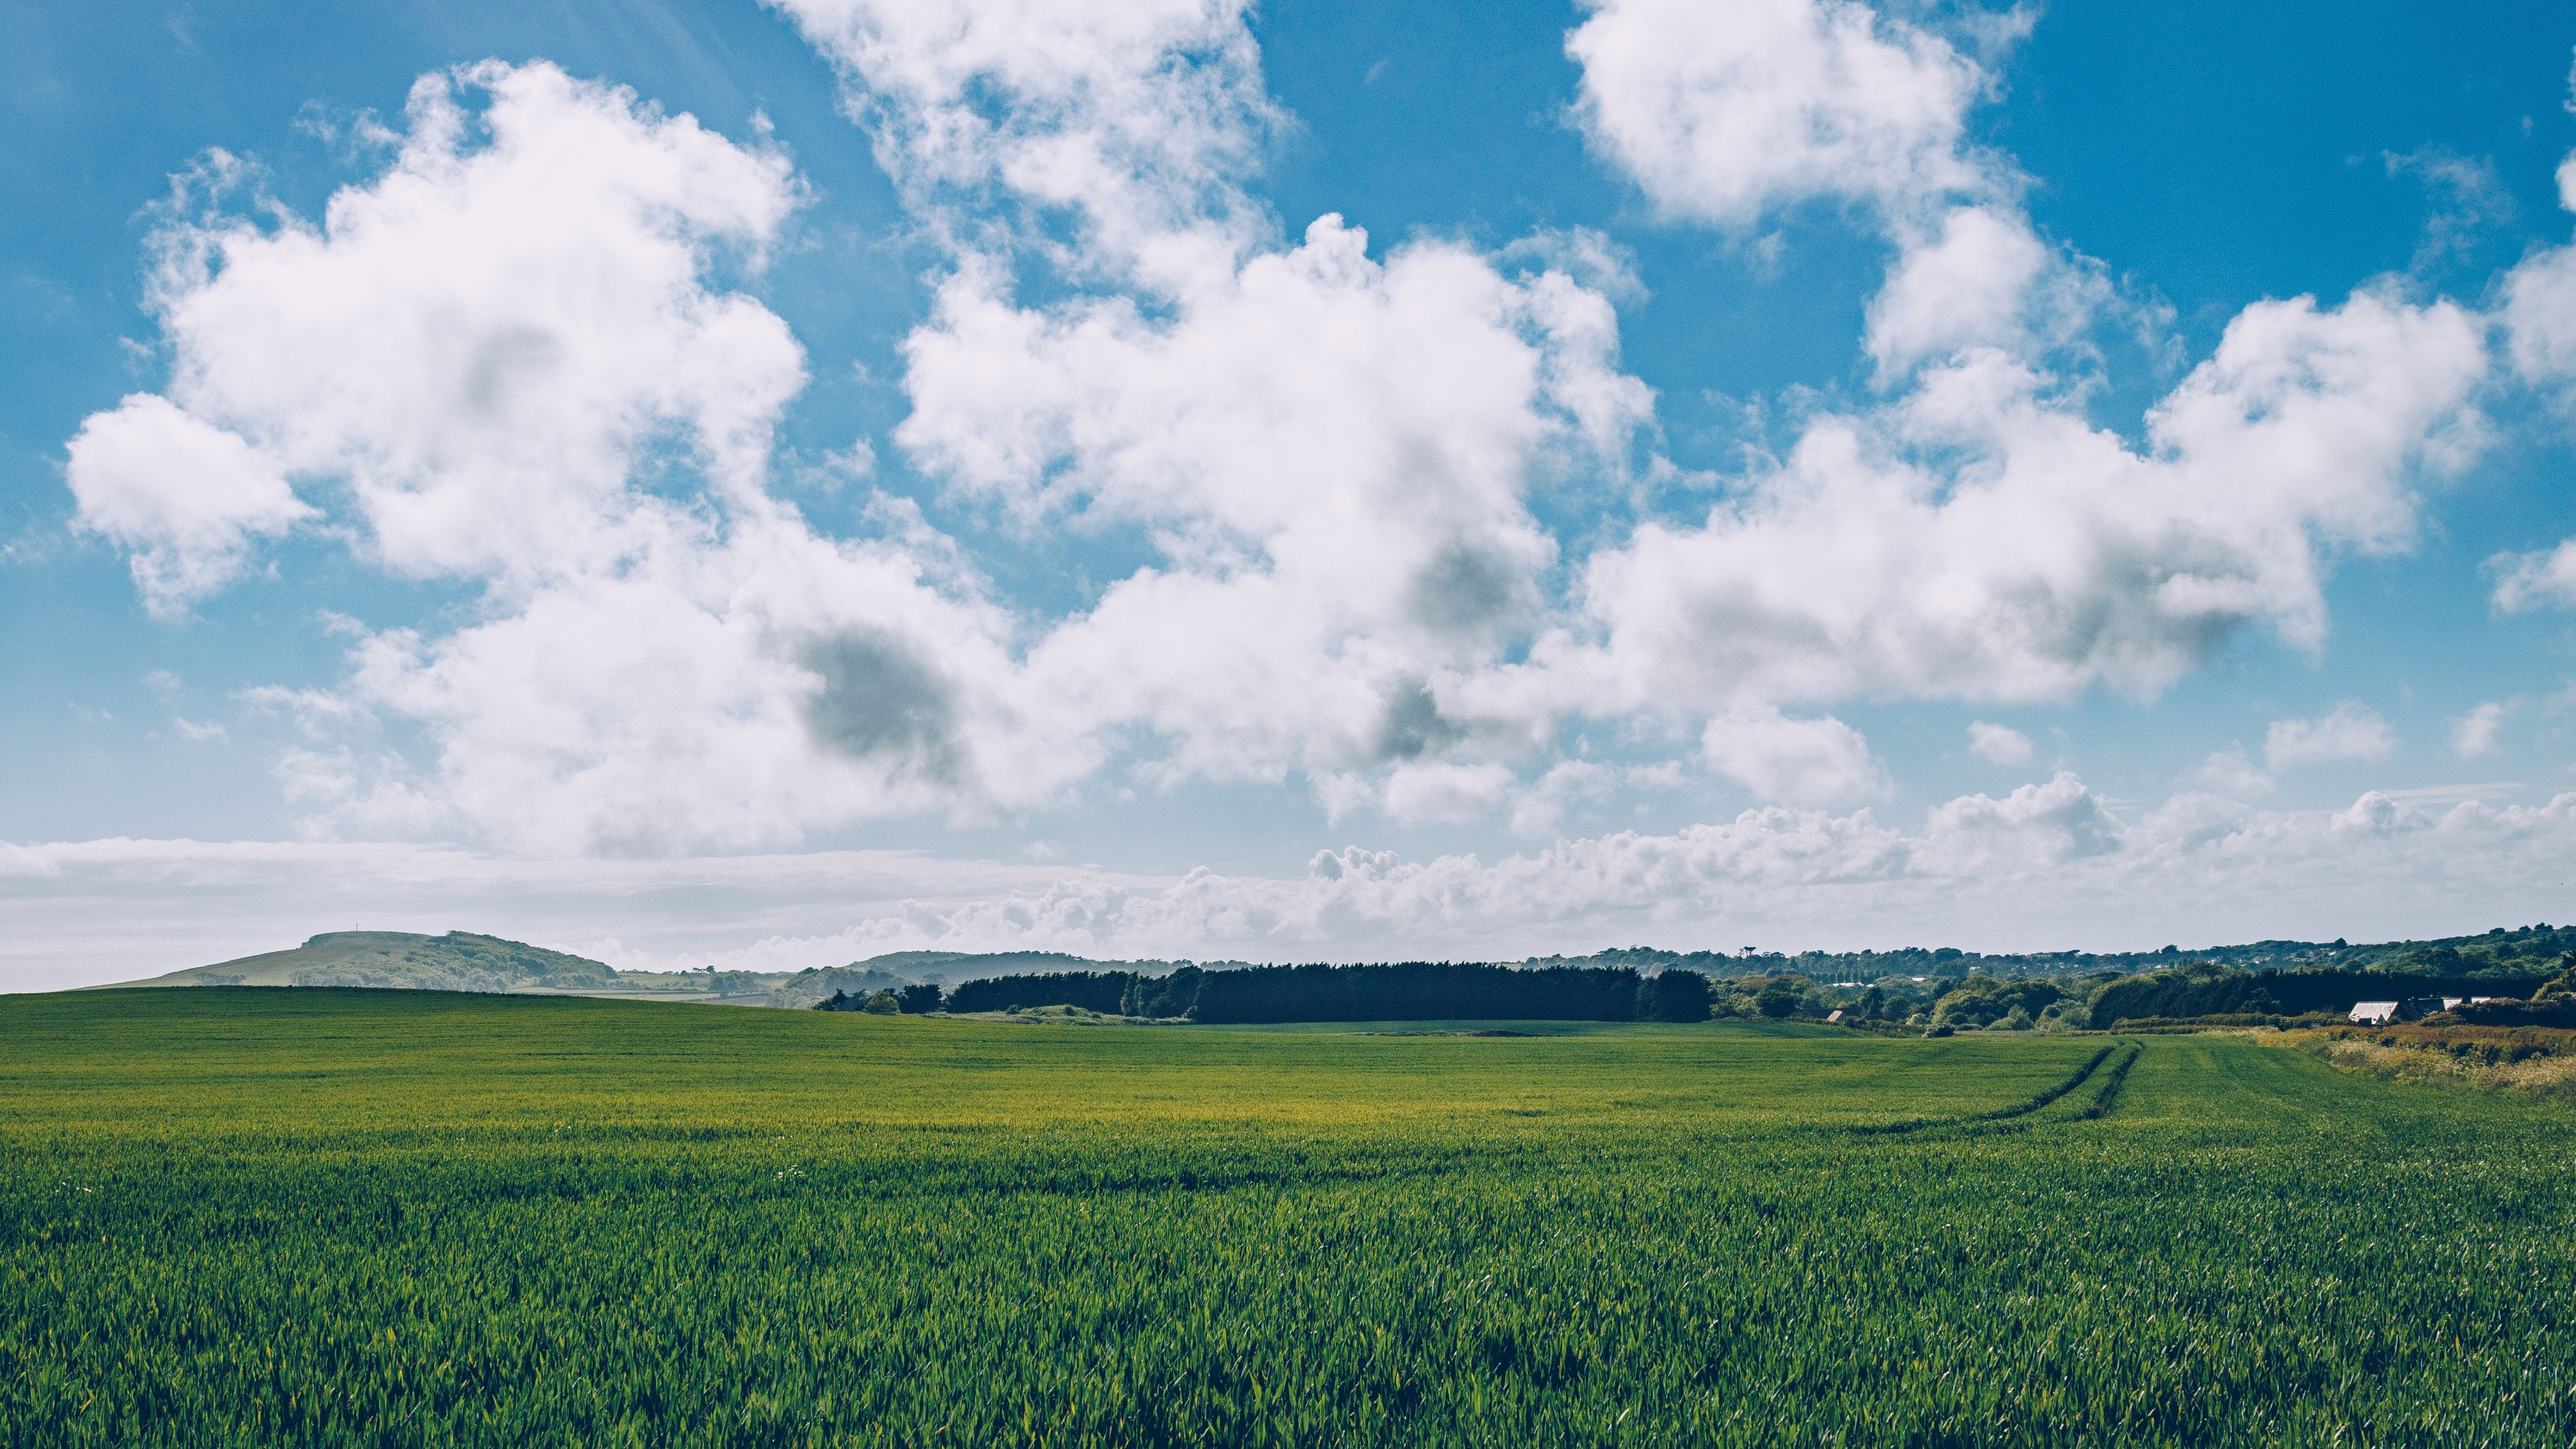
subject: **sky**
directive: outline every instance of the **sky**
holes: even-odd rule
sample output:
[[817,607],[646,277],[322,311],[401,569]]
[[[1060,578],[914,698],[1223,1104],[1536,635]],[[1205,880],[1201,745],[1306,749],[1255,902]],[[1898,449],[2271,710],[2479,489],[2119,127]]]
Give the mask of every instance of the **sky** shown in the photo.
[[20,6],[0,69],[0,326],[0,990],[57,989],[202,964],[348,928],[500,933],[638,968],[798,968],[917,948],[1261,960],[1517,957],[1609,947],[2050,950],[2449,934],[2567,917],[2576,875],[2576,20],[2559,5],[2358,4],[1966,6],[1821,0],[1368,5],[1312,0],[779,0],[772,4],[276,4]]

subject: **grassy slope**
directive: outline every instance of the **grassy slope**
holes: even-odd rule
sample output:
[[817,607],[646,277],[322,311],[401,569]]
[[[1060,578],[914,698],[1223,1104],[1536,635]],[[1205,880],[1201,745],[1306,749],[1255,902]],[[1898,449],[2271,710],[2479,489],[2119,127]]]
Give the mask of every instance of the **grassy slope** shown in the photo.
[[1897,1041],[1716,1029],[1535,1039],[1072,1030],[823,1013],[712,1013],[569,999],[221,990],[0,998],[0,1443],[1757,1442],[1842,1433],[1911,1442],[2263,1438],[2567,1443],[2576,1357],[2575,1193],[2561,1168],[2568,1109],[2352,1079],[2298,1054],[2208,1038],[2153,1039],[2106,1116],[2081,1121],[2105,1073],[2024,1118],[1871,1136],[1850,1126],[1987,1114],[2043,1093],[2101,1048],[2099,1039]]
[[[718,973],[705,979],[689,973],[616,972],[596,961],[506,940],[459,932],[436,937],[404,932],[348,931],[319,934],[300,946],[95,989],[198,987],[363,986],[380,989],[463,990],[539,994],[563,994],[733,1004],[767,1004],[776,987],[790,978],[783,974]],[[828,989],[788,1004],[800,1005],[829,993]]]

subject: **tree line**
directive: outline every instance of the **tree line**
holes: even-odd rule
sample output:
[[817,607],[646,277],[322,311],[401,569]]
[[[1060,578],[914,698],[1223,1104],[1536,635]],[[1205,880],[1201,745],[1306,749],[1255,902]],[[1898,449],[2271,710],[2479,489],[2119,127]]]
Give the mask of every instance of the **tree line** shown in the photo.
[[2473,972],[2301,970],[2251,973],[2213,964],[2197,964],[2169,971],[2120,978],[2101,985],[2089,998],[2089,1025],[2104,1030],[2123,1020],[2184,1019],[2229,1015],[2295,1016],[2319,1012],[2343,1013],[2359,1001],[2424,997],[2527,997],[2548,981],[2562,963],[2552,962],[2518,972],[2489,968]]
[[[886,1013],[988,1013],[1065,1006],[1111,1015],[1217,1024],[1472,1020],[1702,1021],[1714,1016],[1821,1017],[1840,1009],[1848,1020],[1900,1023],[1935,1030],[2014,1030],[2058,1026],[2110,1029],[2125,1021],[2341,1014],[2359,1000],[2435,997],[2552,997],[2461,1010],[2529,1024],[2566,1015],[2576,1025],[2576,954],[2516,974],[2489,963],[2457,974],[2382,969],[2249,971],[2206,961],[2135,976],[2012,980],[1981,974],[1826,985],[1794,974],[1714,980],[1696,970],[1433,962],[1204,968],[1188,964],[1161,974],[1112,970],[1047,971],[986,977],[948,988],[925,982],[872,991],[837,992],[817,1009]],[[2552,985],[2551,969],[2570,971]]]
[[[970,1013],[1065,1005],[1098,1012],[1219,1024],[1510,1019],[1697,1021],[1710,1016],[1711,990],[1707,977],[1686,970],[1647,975],[1630,968],[1519,968],[1478,963],[1413,962],[1392,964],[1257,966],[1212,971],[1188,965],[1162,975],[1107,971],[1048,972],[989,977],[946,989],[920,985],[892,998],[897,1009]],[[826,1002],[825,1009],[870,1009]]]

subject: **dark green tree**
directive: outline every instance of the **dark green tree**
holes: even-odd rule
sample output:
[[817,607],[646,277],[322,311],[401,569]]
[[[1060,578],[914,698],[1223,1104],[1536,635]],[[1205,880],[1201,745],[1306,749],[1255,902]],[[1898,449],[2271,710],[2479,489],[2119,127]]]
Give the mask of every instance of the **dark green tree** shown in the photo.
[[1712,992],[1707,978],[1698,972],[1687,970],[1667,970],[1640,983],[1638,1016],[1642,1019],[1678,1022],[1707,1020],[1711,1014]]
[[1783,978],[1774,978],[1763,986],[1755,998],[1755,1008],[1766,1018],[1781,1019],[1795,1014],[1801,1003],[1802,997],[1796,987]]

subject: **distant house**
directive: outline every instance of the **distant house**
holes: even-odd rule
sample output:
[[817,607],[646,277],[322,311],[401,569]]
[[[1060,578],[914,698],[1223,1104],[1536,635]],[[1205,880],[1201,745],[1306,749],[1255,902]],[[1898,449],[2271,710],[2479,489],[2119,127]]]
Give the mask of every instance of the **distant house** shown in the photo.
[[2350,1020],[2355,1024],[2371,1026],[2418,1021],[2457,1004],[2458,999],[2428,996],[2392,1001],[2368,1001],[2356,1003],[2351,1009]]
[[1825,1020],[1829,1023],[1838,1023],[1844,1019],[1845,1014],[1843,1010],[1838,1009],[1829,1013]]

